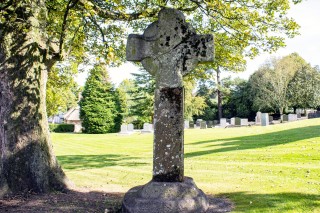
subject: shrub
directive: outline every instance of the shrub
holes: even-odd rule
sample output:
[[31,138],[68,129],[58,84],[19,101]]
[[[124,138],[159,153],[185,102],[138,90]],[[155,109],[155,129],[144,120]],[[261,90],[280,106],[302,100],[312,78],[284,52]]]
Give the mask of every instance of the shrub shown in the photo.
[[50,133],[51,132],[74,132],[74,124],[49,124]]

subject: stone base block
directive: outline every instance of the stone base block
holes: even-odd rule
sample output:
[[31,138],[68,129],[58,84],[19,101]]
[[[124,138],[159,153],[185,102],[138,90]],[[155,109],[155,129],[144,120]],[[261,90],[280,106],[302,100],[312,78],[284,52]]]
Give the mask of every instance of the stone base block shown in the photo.
[[186,177],[183,182],[154,182],[152,181],[142,186],[138,186],[131,189],[125,194],[124,199],[122,205],[122,212],[125,213],[193,213],[199,213],[206,212],[209,206],[208,200],[205,194],[194,183],[192,178]]

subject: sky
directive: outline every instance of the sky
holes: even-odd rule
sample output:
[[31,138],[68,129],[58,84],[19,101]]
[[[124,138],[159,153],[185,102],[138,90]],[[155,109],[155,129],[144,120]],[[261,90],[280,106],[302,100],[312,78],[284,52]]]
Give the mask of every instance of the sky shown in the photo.
[[[247,67],[246,71],[238,74],[226,73],[228,75],[237,76],[244,79],[248,79],[251,74],[259,68],[266,60],[272,56],[281,57],[296,52],[309,63],[313,66],[320,65],[320,28],[319,24],[320,20],[320,0],[304,0],[303,2],[297,5],[293,5],[289,11],[288,16],[294,18],[295,20],[301,27],[299,31],[301,34],[291,39],[286,39],[286,47],[280,49],[276,52],[271,54],[265,53],[260,55],[252,60],[247,60]],[[117,85],[125,79],[133,78],[130,73],[134,72],[138,72],[138,67],[131,62],[128,62],[117,68],[109,68],[108,71],[111,79],[114,84]],[[77,76],[77,81],[79,85],[84,85],[88,73],[82,73]]]

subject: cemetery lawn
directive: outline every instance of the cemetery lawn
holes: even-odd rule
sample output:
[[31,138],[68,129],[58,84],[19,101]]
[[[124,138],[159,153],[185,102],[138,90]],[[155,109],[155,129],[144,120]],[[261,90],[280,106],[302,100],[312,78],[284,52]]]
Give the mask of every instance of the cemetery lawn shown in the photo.
[[[234,204],[234,212],[320,212],[320,119],[312,119],[264,127],[257,126],[225,129],[216,128],[203,130],[197,129],[189,129],[185,131],[185,175],[193,178],[198,186],[206,193],[218,197],[230,199]],[[119,192],[124,194],[129,188],[147,183],[151,179],[152,163],[152,143],[153,136],[149,134],[135,134],[128,136],[123,136],[116,134],[93,135],[81,134],[62,134],[54,133],[52,136],[55,153],[67,176],[79,187],[87,188],[93,191]]]

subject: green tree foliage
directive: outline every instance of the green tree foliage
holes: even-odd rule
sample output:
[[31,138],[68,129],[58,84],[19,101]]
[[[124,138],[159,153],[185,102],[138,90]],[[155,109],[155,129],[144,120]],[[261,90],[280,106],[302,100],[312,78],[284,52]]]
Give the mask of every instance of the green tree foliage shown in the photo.
[[205,102],[206,107],[203,110],[203,112],[196,116],[194,116],[195,119],[212,120],[216,119],[217,117],[217,97],[216,90],[217,86],[214,80],[210,79],[204,79],[199,81],[198,85],[197,96],[203,98]]
[[120,96],[122,97],[123,109],[123,119],[124,123],[132,123],[135,119],[134,115],[133,117],[131,111],[132,111],[134,104],[134,102],[132,98],[133,93],[136,91],[135,84],[133,80],[125,79],[125,80],[121,82],[118,88]]
[[75,72],[71,70],[69,66],[63,66],[59,68],[55,66],[49,73],[47,84],[46,97],[46,103],[47,113],[49,117],[57,114],[60,112],[64,112],[73,107],[77,106],[79,89],[77,84],[74,80],[74,76]]
[[130,116],[134,116],[140,125],[146,122],[152,123],[153,121],[154,107],[154,96],[155,84],[155,80],[146,70],[142,69],[140,69],[140,73],[133,73],[134,78],[133,83],[134,81],[134,86],[129,93],[131,97],[132,104],[130,110]]
[[[314,79],[311,80],[312,73],[307,71],[312,69],[303,58],[300,57],[296,52],[280,59],[273,59],[263,65],[250,77],[249,82],[254,99],[253,106],[255,110],[269,110],[278,111],[281,115],[287,107],[291,106],[295,107],[310,106],[307,104],[312,102],[312,98],[308,98],[313,86],[316,88],[316,75],[314,75]],[[306,77],[310,81],[311,87],[306,86],[307,82]],[[302,101],[299,94],[307,95]],[[303,105],[302,102],[306,102]],[[305,85],[306,87],[300,86]],[[298,94],[294,93],[298,92]]]
[[289,99],[290,104],[294,109],[299,108],[305,109],[308,108],[318,108],[320,105],[320,73],[317,67],[312,68],[308,63],[298,69],[293,78],[289,84],[288,101]]
[[184,90],[185,88],[184,94],[185,92],[184,101],[184,115],[185,119],[191,120],[192,118],[192,116],[196,116],[202,114],[207,105],[206,106],[205,98],[201,96],[194,94],[193,89],[194,91],[195,85],[195,83],[194,82],[189,80],[190,81],[185,80],[184,83]]
[[226,100],[224,104],[224,108],[226,116],[229,117],[237,117],[250,118],[250,119],[254,118],[255,114],[255,113],[252,109],[252,98],[250,94],[250,89],[249,85],[247,81],[239,78],[236,78],[232,80],[230,78],[229,82],[230,82],[228,86],[229,88],[229,96]]
[[116,132],[119,131],[122,120],[121,102],[119,92],[115,90],[113,86],[110,82],[107,72],[104,66],[100,65],[96,65],[93,69],[90,70],[90,74],[85,84],[84,89],[82,93],[82,99],[80,102],[80,116],[82,120],[82,124],[84,128],[84,133],[91,133],[95,134],[100,133]]
[[[219,55],[232,56],[226,60],[230,62],[243,54],[250,56],[255,56],[261,51],[273,51],[284,45],[284,37],[292,37],[297,34],[298,25],[286,15],[291,2],[298,3],[302,0],[276,0],[270,1],[262,0],[237,0],[233,1],[221,0],[208,1],[202,0],[170,0],[166,1],[154,0],[142,0],[138,1],[126,0],[58,0],[54,1],[44,0],[33,1],[29,0],[2,0],[0,4],[0,65],[1,73],[8,73],[7,67],[14,67],[8,74],[0,75],[0,82],[4,85],[21,85],[26,81],[35,83],[32,88],[40,88],[37,94],[45,94],[45,86],[39,87],[36,83],[45,84],[45,80],[37,72],[41,70],[45,72],[50,70],[57,61],[67,60],[86,63],[88,56],[95,55],[98,62],[102,60],[109,65],[116,65],[124,60],[124,44],[126,35],[125,27],[130,27],[136,31],[140,31],[155,18],[159,10],[165,6],[177,8],[188,14],[189,20],[199,33],[207,32],[216,34],[216,49],[226,50],[225,54],[219,53]],[[1,110],[0,117],[6,119],[23,112],[38,113],[39,111],[29,111],[30,106],[15,103],[10,110]],[[31,186],[19,188],[26,191],[44,191],[44,185],[48,185],[48,180],[39,181],[38,177],[34,177],[30,182],[38,182],[39,188]],[[27,129],[37,132],[38,125],[46,123],[44,115],[38,117],[34,115],[29,116],[38,120]],[[23,138],[24,132],[19,133],[16,127],[6,131],[7,135],[15,134],[16,138]],[[46,102],[43,95],[34,98],[35,105]],[[39,141],[35,136],[24,140],[25,143]],[[15,143],[20,143],[13,138],[7,144],[11,144],[10,147],[16,147]],[[40,153],[39,149],[34,149],[36,156],[53,156]],[[44,135],[43,144],[49,144],[48,135]],[[192,75],[199,75],[204,69],[197,69]],[[5,94],[17,94],[13,87]],[[229,48],[225,48],[224,40],[230,42]],[[11,151],[7,151],[6,156],[12,156]],[[53,162],[52,158],[47,157],[47,161]],[[43,126],[44,132],[49,126]],[[26,179],[21,176],[18,180]],[[41,170],[34,170],[41,174]],[[8,75],[12,78],[7,80]],[[25,90],[31,87],[26,86]]]

